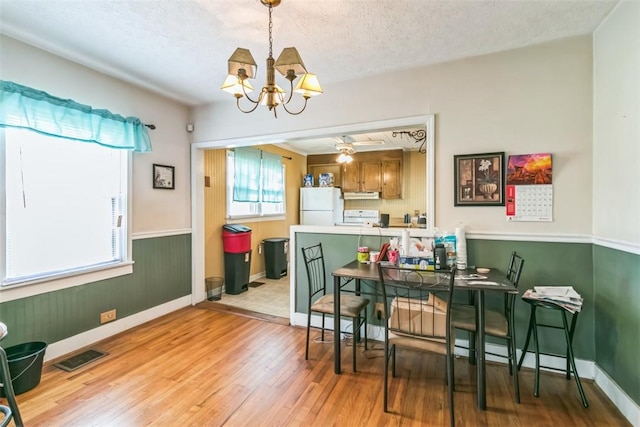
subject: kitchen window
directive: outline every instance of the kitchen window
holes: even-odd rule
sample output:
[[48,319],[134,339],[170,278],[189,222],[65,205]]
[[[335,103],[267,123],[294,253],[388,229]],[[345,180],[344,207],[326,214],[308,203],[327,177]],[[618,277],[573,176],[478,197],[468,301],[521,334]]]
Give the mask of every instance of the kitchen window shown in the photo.
[[285,185],[285,170],[280,156],[261,150],[249,147],[244,147],[227,151],[226,170],[227,192],[227,219],[249,218],[280,219],[285,215],[286,202],[284,189]]

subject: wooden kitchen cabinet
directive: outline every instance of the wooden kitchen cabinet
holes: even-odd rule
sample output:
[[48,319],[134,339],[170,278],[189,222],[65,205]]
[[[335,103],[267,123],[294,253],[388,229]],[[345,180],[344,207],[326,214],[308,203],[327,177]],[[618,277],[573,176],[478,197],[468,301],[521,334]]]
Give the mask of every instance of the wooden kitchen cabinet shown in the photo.
[[382,199],[400,199],[402,195],[402,165],[403,157],[402,150],[385,150],[372,152],[356,153],[352,155],[354,162],[347,164],[340,164],[334,163],[338,155],[312,155],[307,158],[307,169],[309,173],[313,173],[317,180],[319,173],[334,172],[335,186],[341,186],[343,192],[379,192]]
[[342,188],[344,192],[382,192],[382,187],[381,162],[353,162],[345,166],[343,173]]
[[400,199],[402,196],[402,165],[400,161],[384,161],[382,164],[382,186],[381,197],[384,199]]

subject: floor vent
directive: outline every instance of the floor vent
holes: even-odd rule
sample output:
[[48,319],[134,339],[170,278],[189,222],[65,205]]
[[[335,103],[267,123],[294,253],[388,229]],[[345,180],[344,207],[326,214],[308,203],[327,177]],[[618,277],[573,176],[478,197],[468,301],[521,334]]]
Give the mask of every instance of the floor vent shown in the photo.
[[95,350],[87,350],[86,352],[80,353],[62,361],[54,364],[54,365],[60,369],[70,372],[80,368],[104,356],[108,355],[108,353]]

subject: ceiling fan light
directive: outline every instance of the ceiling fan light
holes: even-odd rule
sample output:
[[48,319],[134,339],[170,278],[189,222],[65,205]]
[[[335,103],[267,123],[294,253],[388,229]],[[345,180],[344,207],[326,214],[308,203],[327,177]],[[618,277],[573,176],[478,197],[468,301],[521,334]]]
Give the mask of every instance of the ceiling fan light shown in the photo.
[[[243,95],[245,91],[248,93],[254,90],[250,83],[246,80],[241,80],[235,75],[228,75],[220,88],[224,91],[230,93],[234,95]],[[244,85],[244,91],[242,90]]]
[[353,158],[348,154],[344,152],[340,154],[341,155],[337,158],[337,162],[340,163],[348,163],[352,162]]
[[275,67],[278,72],[283,76],[287,76],[288,70],[292,70],[297,75],[301,75],[307,72],[301,57],[295,47],[288,47],[283,50],[277,59],[275,63]]
[[309,97],[319,95],[323,93],[323,91],[319,83],[318,79],[316,75],[312,73],[305,73],[302,77],[296,86],[294,92],[303,95],[301,96]]
[[248,49],[241,48],[237,48],[231,56],[228,61],[228,74],[237,76],[239,74],[239,70],[244,69],[246,74],[248,78],[254,78],[256,74],[257,70],[257,66],[255,61],[251,53]]

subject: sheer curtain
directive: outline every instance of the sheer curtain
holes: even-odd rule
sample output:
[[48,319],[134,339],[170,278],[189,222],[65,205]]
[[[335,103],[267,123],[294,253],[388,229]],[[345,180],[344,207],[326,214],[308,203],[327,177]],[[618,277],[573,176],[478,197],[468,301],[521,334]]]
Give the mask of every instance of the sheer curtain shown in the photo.
[[89,106],[78,103],[72,100],[54,97],[45,92],[37,90],[11,82],[0,80],[0,126],[27,129],[43,134],[85,142],[95,143],[112,148],[133,150],[137,152],[151,152],[151,146],[147,128],[138,118],[121,116],[102,109],[94,109]]
[[266,203],[280,203],[284,201],[283,170],[281,157],[282,156],[262,151],[262,201]]
[[233,200],[239,202],[259,202],[260,192],[259,193],[261,161],[261,151],[253,148],[236,148],[234,151],[234,173]]

